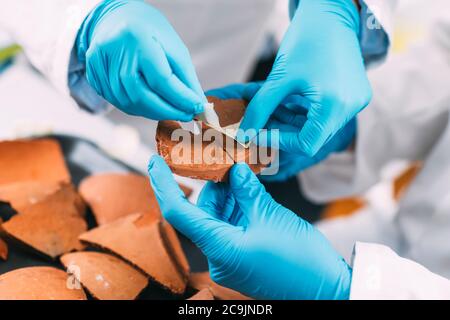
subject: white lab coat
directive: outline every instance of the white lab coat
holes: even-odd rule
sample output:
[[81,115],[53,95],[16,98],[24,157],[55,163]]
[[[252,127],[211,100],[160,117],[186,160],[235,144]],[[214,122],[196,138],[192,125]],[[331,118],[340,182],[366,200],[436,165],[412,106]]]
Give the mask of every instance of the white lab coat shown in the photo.
[[348,260],[355,241],[382,243],[387,247],[359,242],[354,248],[351,298],[408,298],[450,299],[450,261],[450,91],[450,9],[448,1],[408,1],[402,2],[395,20],[397,41],[393,42],[393,51],[384,65],[368,73],[374,92],[373,102],[358,117],[357,139],[354,153],[335,154],[321,164],[301,174],[303,189],[313,200],[324,201],[363,193],[380,180],[383,166],[394,160],[424,161],[424,166],[400,202],[394,216],[385,215],[381,206],[368,208],[351,217],[319,223],[318,227]]
[[[287,0],[168,0],[146,0],[160,10],[168,19],[177,31],[189,49],[197,72],[205,90],[235,82],[244,81],[252,67],[252,63],[263,46],[268,31],[274,31],[273,19],[278,18],[273,13],[277,6],[277,2],[285,2],[287,17]],[[15,40],[23,45],[29,59],[62,92],[68,93],[67,78],[67,69],[71,51],[79,28],[86,15],[102,0],[3,0],[0,15],[0,27],[12,33]],[[288,19],[284,25],[279,25],[277,29],[284,30],[288,24]]]
[[[176,0],[170,1],[156,0],[151,2],[161,9],[175,26],[190,49],[202,83],[212,87],[244,79],[248,72],[250,63],[263,41],[265,26],[275,0]],[[67,74],[70,55],[78,29],[87,14],[100,0],[7,0],[2,6],[0,13],[0,26],[9,31],[24,48],[27,55],[32,62],[62,92],[68,96]],[[353,275],[351,295],[353,299],[365,298],[442,297],[450,297],[447,282],[411,261],[399,258],[390,250],[379,245],[359,243],[355,246],[353,264]],[[388,154],[384,148],[367,148],[363,149],[366,131],[359,127],[358,151],[356,158],[374,165],[369,172],[366,168],[355,174],[355,178],[366,175],[376,175],[377,164],[383,162]],[[327,163],[305,174],[304,182],[313,197],[326,198],[334,195],[325,188],[320,192],[320,178],[323,171],[333,171],[332,158]],[[391,20],[393,1],[367,0],[368,6],[388,33],[392,32]],[[371,118],[366,121],[360,120],[360,127],[366,126],[370,128],[378,124],[375,110],[375,116],[365,113],[362,117]],[[352,166],[354,157],[341,165],[348,180],[353,176]],[[328,185],[343,185],[342,190],[350,190],[349,183],[340,183],[338,174],[336,181],[330,181]],[[426,143],[432,138],[418,139],[417,134],[418,130],[412,130],[415,138],[410,140]],[[388,130],[381,130],[379,141],[383,138],[390,137]],[[392,121],[377,125],[391,129]],[[401,113],[402,109],[399,104],[389,108]],[[438,126],[433,123],[433,128],[430,132],[437,134]],[[411,276],[416,280],[417,286],[411,286]],[[392,150],[402,149],[397,142]],[[359,186],[370,184],[367,178]],[[426,120],[434,117],[427,112]],[[399,269],[405,272],[399,275],[395,271]],[[423,150],[415,145],[415,150]],[[256,3],[259,9],[253,10]],[[418,277],[424,281],[417,282]],[[242,5],[249,5],[247,9]]]

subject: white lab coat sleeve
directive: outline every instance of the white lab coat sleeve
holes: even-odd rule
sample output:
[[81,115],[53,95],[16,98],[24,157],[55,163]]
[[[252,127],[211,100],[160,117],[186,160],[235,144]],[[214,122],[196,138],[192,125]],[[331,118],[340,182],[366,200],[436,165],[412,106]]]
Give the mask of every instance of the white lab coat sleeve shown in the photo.
[[350,297],[351,300],[386,299],[390,300],[395,299],[450,299],[450,280],[435,274],[419,264],[413,261],[400,257],[396,253],[386,246],[359,242],[355,244],[352,265],[353,270]]
[[14,40],[22,46],[25,53],[33,65],[51,81],[58,90],[65,94],[70,94],[68,83],[69,62],[79,28],[87,15],[102,0],[4,0],[1,5],[0,16],[0,27],[8,32]]

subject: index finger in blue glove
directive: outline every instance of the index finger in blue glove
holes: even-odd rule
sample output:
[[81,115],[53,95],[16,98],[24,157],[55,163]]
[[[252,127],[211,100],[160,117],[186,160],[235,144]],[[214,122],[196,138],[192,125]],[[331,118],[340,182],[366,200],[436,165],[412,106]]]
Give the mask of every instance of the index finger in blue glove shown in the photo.
[[281,122],[296,128],[299,130],[303,127],[307,119],[306,116],[307,115],[303,112],[296,112],[292,111],[292,107],[290,110],[282,105],[277,108],[273,114],[273,117]]
[[[184,49],[178,49],[176,48],[166,53],[168,61],[174,73],[181,81],[183,83],[192,90],[193,90],[203,103],[206,103],[207,99],[201,85],[196,73],[189,51],[184,47]],[[181,40],[178,41],[181,42]]]
[[[187,122],[192,120],[194,116],[193,114],[184,112],[173,107],[158,95],[150,90],[142,78],[137,79],[129,79],[124,81],[125,86],[128,94],[131,97],[133,108],[129,109],[128,113],[156,120],[167,120],[167,119]],[[132,83],[127,84],[128,80]]]
[[111,95],[115,95],[121,106],[127,113],[157,120],[163,120],[167,119],[183,121],[187,122],[192,120],[193,114],[184,112],[175,108],[159,97],[156,93],[152,92],[138,72],[139,64],[138,58],[133,54],[126,52],[123,58],[118,72],[114,69],[110,68],[110,75]]
[[[300,130],[299,127],[291,125],[273,118],[274,119],[270,119],[266,126],[266,130],[261,131],[254,141],[258,145],[264,147],[269,147],[277,149],[284,151],[288,153],[296,153],[300,155],[304,155],[298,147],[299,142],[298,142]],[[300,123],[306,121],[301,119],[294,120]]]
[[[245,131],[250,129],[256,131],[252,134],[256,135],[259,130],[263,128],[275,110],[289,93],[289,86],[284,83],[282,80],[277,78],[281,75],[277,75],[277,69],[275,66],[268,79],[258,91],[250,102],[247,108],[243,119],[240,126],[240,129],[237,136],[238,141],[242,142],[246,142],[255,138],[250,134],[245,135]],[[276,79],[272,78],[276,77]]]
[[180,80],[174,73],[168,61],[165,53],[159,42],[152,38],[147,45],[143,49],[140,71],[150,88],[152,88],[158,95],[176,108],[182,111],[193,114],[201,113],[203,109],[204,100],[191,89],[184,84]]
[[329,139],[335,131],[335,126],[341,124],[341,123],[331,119],[339,116],[337,115],[326,114],[330,111],[317,105],[312,105],[311,109],[309,110],[306,122],[296,138],[297,142],[292,145],[294,152],[303,153],[311,157],[315,155],[319,150]]
[[232,243],[235,235],[242,232],[242,230],[220,220],[190,203],[173,178],[172,174],[168,166],[160,156],[153,156],[150,161],[149,166],[149,170],[150,180],[155,194],[164,217],[179,231],[189,238],[203,250],[208,257],[209,250],[213,250],[218,243]]

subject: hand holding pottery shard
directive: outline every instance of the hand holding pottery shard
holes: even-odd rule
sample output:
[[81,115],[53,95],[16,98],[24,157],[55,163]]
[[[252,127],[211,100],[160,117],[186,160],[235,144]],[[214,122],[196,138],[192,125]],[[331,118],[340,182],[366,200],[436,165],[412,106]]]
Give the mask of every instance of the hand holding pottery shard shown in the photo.
[[[209,180],[217,182],[226,181],[229,171],[234,164],[240,162],[246,162],[255,173],[259,173],[272,162],[271,150],[251,144],[249,148],[244,147],[231,138],[203,124],[199,135],[195,135],[188,131],[182,129],[181,125],[175,121],[159,121],[156,137],[158,152],[165,160],[173,172],[179,175],[196,179]],[[209,101],[214,103],[214,108],[219,118],[220,125],[223,129],[238,127],[247,106],[247,101],[235,99],[222,100],[209,96]]]

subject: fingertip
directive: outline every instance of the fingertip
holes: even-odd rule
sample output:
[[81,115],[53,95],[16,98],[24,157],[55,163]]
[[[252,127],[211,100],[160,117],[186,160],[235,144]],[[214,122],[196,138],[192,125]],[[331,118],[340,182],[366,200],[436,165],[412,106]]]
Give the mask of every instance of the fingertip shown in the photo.
[[173,119],[167,119],[170,120],[174,120],[184,122],[189,122],[193,120],[195,116],[194,114],[181,113],[177,118]]
[[152,171],[155,167],[155,165],[158,166],[158,162],[160,161],[164,161],[161,156],[157,155],[152,155],[149,161],[148,166],[148,172],[150,175]]
[[208,103],[203,101],[201,102],[200,102],[195,105],[195,109],[194,113],[197,115],[198,114],[200,114],[204,112],[205,104]]
[[248,182],[248,180],[252,178],[253,173],[249,167],[246,163],[237,163],[231,168],[230,175],[230,183],[232,188],[236,187],[237,186],[242,186],[242,184]]

